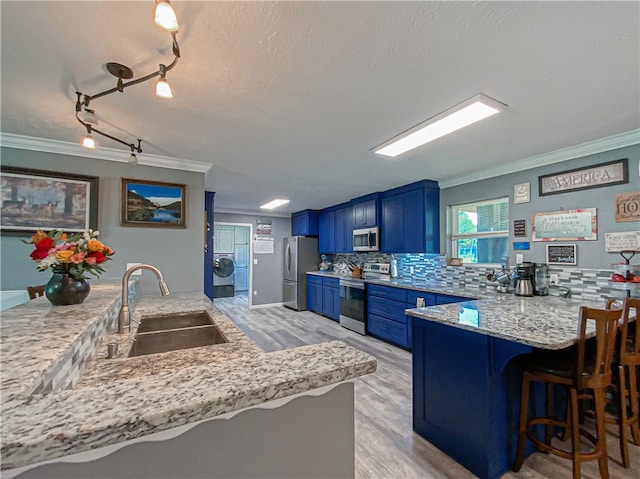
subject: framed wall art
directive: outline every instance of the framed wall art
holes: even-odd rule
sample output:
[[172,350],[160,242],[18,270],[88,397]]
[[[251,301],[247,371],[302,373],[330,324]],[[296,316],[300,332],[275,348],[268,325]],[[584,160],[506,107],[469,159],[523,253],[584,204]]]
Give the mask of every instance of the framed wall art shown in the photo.
[[530,182],[514,185],[514,204],[526,203],[530,203]]
[[121,225],[129,227],[151,227],[174,228],[186,228],[186,185],[122,178],[121,208]]
[[597,240],[597,219],[596,208],[586,208],[582,209],[568,210],[540,213],[536,213],[532,219],[532,241],[587,240]]
[[97,228],[98,206],[98,177],[6,166],[1,166],[1,181],[0,192],[2,203],[0,214],[0,233],[7,235],[28,235],[40,230],[58,229],[68,232],[77,232]]
[[628,164],[628,158],[618,160],[612,161],[587,167],[583,167],[552,174],[539,176],[539,195],[543,196],[564,193],[572,191],[589,189],[629,183]]
[[572,265],[577,265],[577,246],[574,244],[546,244],[546,262],[549,264]]

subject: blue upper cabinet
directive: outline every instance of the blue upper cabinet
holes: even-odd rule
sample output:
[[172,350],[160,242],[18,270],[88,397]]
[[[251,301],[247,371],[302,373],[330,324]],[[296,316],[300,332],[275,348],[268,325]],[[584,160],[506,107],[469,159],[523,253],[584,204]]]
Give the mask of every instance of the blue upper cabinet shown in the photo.
[[334,237],[335,233],[335,209],[328,209],[321,212],[319,216],[319,252],[322,254],[331,254],[335,252],[335,241]]
[[389,253],[440,253],[439,234],[439,187],[436,181],[424,180],[412,184],[386,191],[381,194],[381,211],[382,215],[381,228],[381,251]]
[[343,253],[352,252],[352,210],[350,205],[345,203],[322,210],[319,217],[319,252],[324,254]]
[[378,193],[368,195],[354,199],[351,201],[353,212],[353,228],[365,228],[379,225],[378,211],[379,195]]
[[319,211],[307,209],[299,212],[293,213],[291,218],[292,236],[318,236],[319,232]]

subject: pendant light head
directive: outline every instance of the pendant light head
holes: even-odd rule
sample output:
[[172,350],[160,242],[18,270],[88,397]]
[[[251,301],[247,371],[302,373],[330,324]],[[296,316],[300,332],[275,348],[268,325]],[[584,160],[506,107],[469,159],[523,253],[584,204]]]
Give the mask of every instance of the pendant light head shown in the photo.
[[171,32],[178,32],[179,27],[176,15],[171,5],[170,4],[169,0],[156,0],[155,17],[155,23],[159,26]]
[[133,165],[137,165],[138,163],[136,154],[132,152],[129,158],[128,163]]
[[173,98],[172,90],[170,86],[166,80],[166,69],[165,65],[161,64],[159,66],[159,71],[160,77],[156,84],[155,91],[156,96],[163,98]]
[[97,148],[96,147],[95,141],[93,138],[91,134],[87,134],[87,135],[83,137],[81,141],[81,145],[86,148],[93,149]]

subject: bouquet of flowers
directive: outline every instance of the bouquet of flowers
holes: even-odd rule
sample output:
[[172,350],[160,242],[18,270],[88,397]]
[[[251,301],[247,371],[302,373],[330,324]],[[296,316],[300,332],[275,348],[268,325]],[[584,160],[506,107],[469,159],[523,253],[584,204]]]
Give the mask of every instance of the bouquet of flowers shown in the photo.
[[69,234],[57,230],[53,230],[47,233],[39,231],[32,236],[30,241],[22,241],[26,244],[32,244],[36,247],[29,256],[37,263],[37,270],[43,271],[49,268],[55,273],[67,273],[77,280],[88,279],[84,275],[85,271],[97,277],[105,271],[101,265],[106,261],[110,260],[114,252],[111,248],[105,245],[97,239],[99,231],[88,230],[84,232]]

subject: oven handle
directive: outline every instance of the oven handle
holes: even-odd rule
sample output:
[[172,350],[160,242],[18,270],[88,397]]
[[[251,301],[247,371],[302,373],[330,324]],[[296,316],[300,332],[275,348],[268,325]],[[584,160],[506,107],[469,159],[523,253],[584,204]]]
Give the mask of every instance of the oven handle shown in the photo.
[[364,283],[360,282],[353,281],[353,282],[346,280],[340,280],[339,285],[361,290],[365,290],[365,286]]

